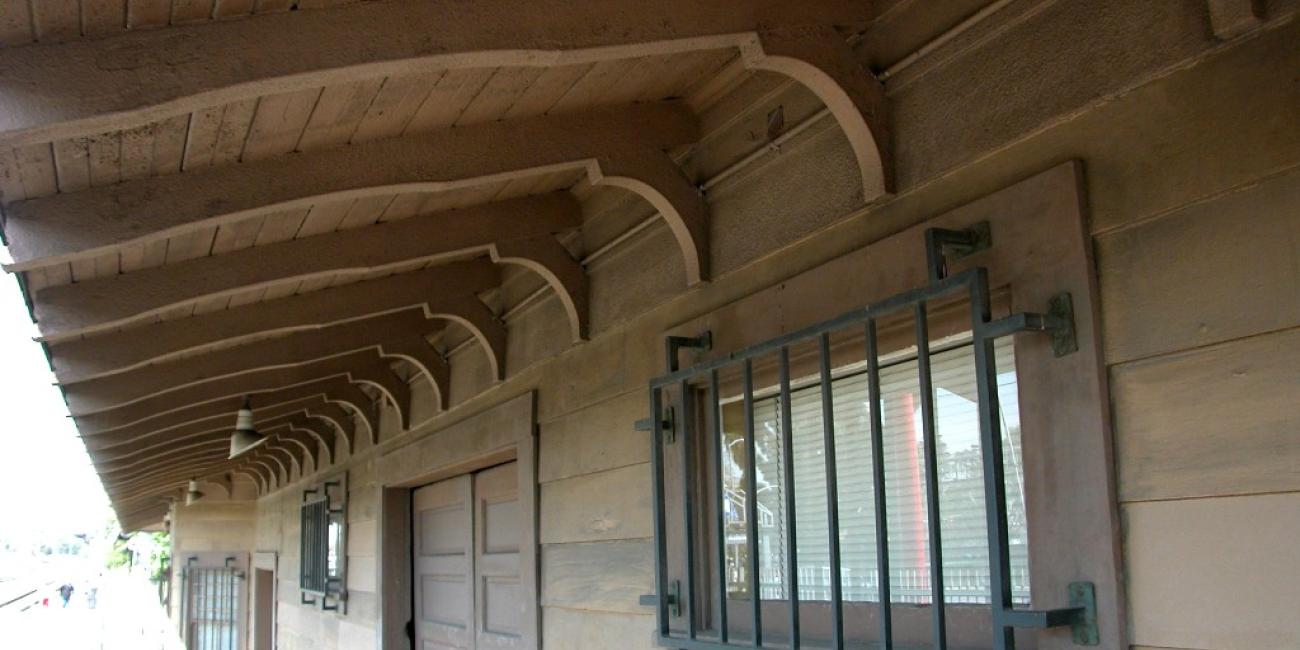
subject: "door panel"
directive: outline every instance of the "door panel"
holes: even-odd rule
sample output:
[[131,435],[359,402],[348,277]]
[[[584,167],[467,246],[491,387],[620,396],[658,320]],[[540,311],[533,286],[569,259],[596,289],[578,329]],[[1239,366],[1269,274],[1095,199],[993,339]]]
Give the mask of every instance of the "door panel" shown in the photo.
[[468,650],[474,648],[473,537],[472,481],[470,476],[462,476],[417,489],[412,494],[413,538],[415,542],[413,556],[416,648]]
[[521,520],[517,486],[518,466],[513,462],[480,472],[474,476],[475,527],[476,625],[477,647],[481,649],[502,648],[517,648],[522,646],[521,631],[524,609],[520,594],[520,570]]

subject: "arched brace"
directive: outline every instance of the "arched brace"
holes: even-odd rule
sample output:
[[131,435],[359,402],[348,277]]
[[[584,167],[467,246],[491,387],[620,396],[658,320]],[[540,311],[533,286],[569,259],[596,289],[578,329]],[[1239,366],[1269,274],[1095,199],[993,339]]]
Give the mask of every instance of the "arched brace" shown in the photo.
[[211,443],[182,451],[161,459],[152,458],[122,466],[98,470],[102,480],[117,483],[161,475],[174,469],[188,468],[190,464],[222,458],[225,446],[218,443]]
[[291,478],[294,465],[293,460],[288,452],[270,444],[272,440],[267,440],[248,453],[253,453],[259,458],[269,461],[279,468],[278,481],[279,485],[287,484]]
[[479,342],[485,351],[493,377],[498,381],[504,380],[506,369],[505,365],[506,353],[506,326],[478,297],[467,296],[448,303],[448,309],[427,311],[429,318],[441,318],[453,321],[469,330]]
[[291,423],[282,428],[276,433],[276,437],[283,443],[286,448],[290,448],[296,451],[295,445],[301,448],[303,453],[296,456],[299,462],[300,471],[304,475],[308,474],[306,463],[307,458],[311,460],[313,471],[320,468],[320,453],[317,441],[310,433],[302,429],[295,428]]
[[[183,426],[151,433],[109,446],[86,446],[93,449],[97,468],[102,471],[122,468],[171,456],[194,448],[225,444],[230,434],[232,416],[215,422],[201,421],[193,426]],[[300,417],[305,412],[304,407],[317,403],[324,403],[324,397],[318,395],[305,403],[301,401],[256,409],[254,423],[260,429],[271,429]]]
[[494,261],[521,265],[539,274],[554,290],[561,301],[570,322],[573,341],[578,342],[585,340],[588,334],[589,305],[587,276],[584,269],[553,236],[546,235],[535,238],[496,243],[491,246],[491,255]]
[[[384,357],[396,357],[411,363],[430,380],[440,411],[448,409],[449,402],[450,368],[446,359],[433,348],[424,337],[416,337],[397,342],[383,344],[379,350]],[[412,423],[404,416],[404,428],[409,427]]]
[[[333,426],[344,437],[349,453],[354,447],[353,442],[356,436],[356,426],[353,417],[342,406],[334,402],[329,402],[323,405],[307,409],[308,421],[319,420]],[[332,447],[332,453],[337,453],[338,447]]]
[[864,202],[870,202],[895,191],[892,136],[889,126],[889,109],[882,84],[859,62],[852,49],[835,29],[829,26],[807,26],[803,27],[759,31],[752,42],[741,47],[743,60],[748,68],[777,72],[800,82],[817,96],[834,116],[848,139],[858,163],[862,182]]
[[210,455],[163,468],[153,468],[124,479],[114,480],[111,484],[113,490],[108,490],[109,496],[115,499],[138,496],[151,491],[156,491],[170,482],[184,482],[195,476],[206,474],[220,467],[228,461],[222,456],[214,456]]
[[264,445],[269,452],[281,452],[287,455],[291,462],[290,467],[290,472],[287,477],[288,482],[294,480],[294,471],[299,479],[307,474],[307,452],[302,444],[290,441],[281,435],[276,435],[269,438]]
[[[350,383],[330,393],[327,397],[331,402],[345,405],[349,407],[362,417],[368,429],[371,444],[377,443],[379,432],[379,416],[377,407],[370,397],[355,383]],[[356,436],[352,434],[349,438],[349,454],[355,451]]]
[[671,230],[682,252],[688,285],[693,286],[710,278],[710,212],[703,195],[666,153],[654,149],[619,153],[598,159],[587,167],[591,183],[614,186],[629,190],[643,197],[657,210]]
[[264,473],[265,492],[270,493],[277,485],[275,480],[276,476],[275,468],[268,462],[259,458],[253,457],[247,461],[249,467],[257,468],[259,471]]
[[[369,363],[349,371],[350,378],[354,381],[368,384],[375,387],[395,406],[399,419],[399,428],[404,431],[410,426],[411,401],[409,385],[403,381],[384,363],[380,361],[375,363]],[[378,435],[378,427],[372,430],[376,440]]]
[[[107,412],[74,418],[82,435],[88,439],[100,439],[105,436],[118,436],[124,440],[177,428],[202,420],[221,423],[232,422],[242,403],[244,394],[195,404],[187,408],[147,414],[133,413]],[[322,378],[286,387],[249,391],[245,394],[252,397],[256,413],[269,407],[281,407],[291,402],[312,400],[324,395],[339,385],[346,385],[347,379],[341,372]]]
[[323,463],[318,460],[317,469],[321,469],[326,464],[332,464],[334,460],[334,452],[337,438],[334,428],[326,422],[318,418],[308,416],[297,419],[291,426],[308,434],[313,439],[313,444],[318,443],[324,450],[325,458]]
[[252,479],[257,489],[259,497],[267,492],[267,486],[263,475],[255,469],[251,463],[242,463],[231,469],[232,473],[242,474]]

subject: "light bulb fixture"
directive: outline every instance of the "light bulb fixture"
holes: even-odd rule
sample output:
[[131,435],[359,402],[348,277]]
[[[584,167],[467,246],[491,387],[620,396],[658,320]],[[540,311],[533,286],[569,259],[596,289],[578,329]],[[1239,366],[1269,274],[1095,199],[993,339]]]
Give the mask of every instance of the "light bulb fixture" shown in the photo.
[[186,505],[192,505],[196,502],[204,497],[206,495],[199,488],[199,481],[192,479],[188,482],[186,496]]
[[245,397],[242,407],[238,412],[235,429],[231,437],[230,458],[234,458],[264,439],[264,436],[255,430],[253,422],[253,415],[250,398]]

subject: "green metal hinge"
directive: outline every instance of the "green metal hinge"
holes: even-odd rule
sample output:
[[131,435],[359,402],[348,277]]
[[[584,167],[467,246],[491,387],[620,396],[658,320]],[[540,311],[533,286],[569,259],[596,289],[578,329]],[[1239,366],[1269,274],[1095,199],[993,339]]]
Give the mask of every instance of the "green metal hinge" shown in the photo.
[[1069,602],[1070,607],[1079,610],[1071,625],[1073,641],[1076,645],[1095,646],[1100,644],[1094,583],[1088,582],[1073,582],[1068,585]]

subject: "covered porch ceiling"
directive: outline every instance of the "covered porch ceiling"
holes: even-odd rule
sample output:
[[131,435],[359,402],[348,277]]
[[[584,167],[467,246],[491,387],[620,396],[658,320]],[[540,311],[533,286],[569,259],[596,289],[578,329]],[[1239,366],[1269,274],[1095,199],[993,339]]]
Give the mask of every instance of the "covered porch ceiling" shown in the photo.
[[[410,426],[411,374],[424,374],[440,408],[448,407],[448,346],[477,345],[497,382],[507,377],[504,283],[541,287],[559,297],[573,343],[588,336],[586,253],[619,238],[639,214],[655,213],[670,228],[684,263],[683,287],[709,280],[709,205],[699,179],[752,153],[738,149],[705,161],[694,160],[696,148],[733,115],[724,99],[756,74],[799,85],[840,124],[859,164],[865,202],[892,191],[890,135],[883,89],[849,46],[877,16],[871,3],[825,0],[812,2],[607,0],[575,10],[567,3],[482,0],[471,3],[401,1],[348,3],[217,2],[191,19],[176,2],[130,2],[128,15],[82,0],[75,30],[45,3],[3,5],[0,23],[0,221],[11,260],[5,270],[19,274],[66,401],[125,528],[150,525],[188,478],[246,474],[264,491],[285,481],[293,468],[323,467],[362,436],[377,438],[376,397],[392,403],[404,429]],[[228,460],[228,437],[242,398],[252,395],[266,444]]]

